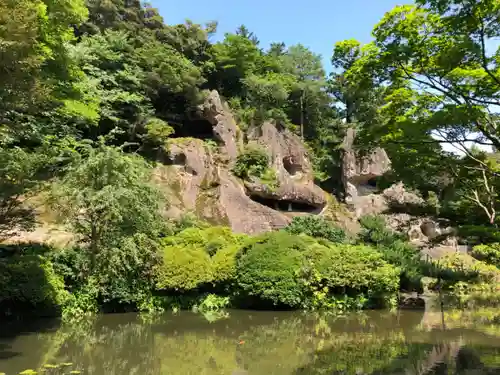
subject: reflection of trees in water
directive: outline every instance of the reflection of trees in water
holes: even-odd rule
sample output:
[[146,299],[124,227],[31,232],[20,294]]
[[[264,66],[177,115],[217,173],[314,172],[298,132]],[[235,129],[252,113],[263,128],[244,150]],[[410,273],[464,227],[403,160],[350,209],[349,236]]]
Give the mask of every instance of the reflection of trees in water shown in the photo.
[[[131,374],[203,374],[208,375],[231,374],[275,374],[279,375],[352,374],[368,374],[372,375],[393,374],[409,375],[418,374],[441,375],[448,374],[472,375],[470,368],[464,367],[464,363],[476,363],[481,375],[500,366],[495,366],[495,358],[499,358],[499,353],[491,348],[478,348],[476,357],[463,349],[475,347],[470,345],[461,346],[459,339],[461,332],[451,330],[451,334],[441,337],[441,344],[431,345],[440,337],[440,333],[418,331],[420,317],[410,314],[357,314],[346,317],[329,317],[313,314],[285,314],[277,316],[271,313],[235,313],[231,318],[211,324],[205,322],[198,316],[186,314],[176,317],[169,316],[147,322],[118,316],[107,316],[86,326],[75,326],[61,328],[54,334],[45,336],[45,354],[38,363],[73,362],[88,375]],[[481,335],[476,340],[484,340]]]
[[[392,356],[386,355],[392,352],[386,348],[382,349],[376,342],[370,347],[360,346],[358,352],[349,350],[349,348],[344,346],[340,348],[335,347],[316,353],[314,361],[296,370],[295,375],[318,375],[322,374],[337,375],[392,375],[500,375],[500,348],[462,346],[461,342],[458,340],[453,342],[435,344],[415,343],[404,345],[399,345],[394,342],[388,342],[386,345],[401,349],[398,355]],[[495,363],[486,363],[482,358],[488,352],[488,358],[493,358]],[[360,356],[359,352],[366,352],[367,356]],[[379,356],[374,355],[378,350]],[[478,353],[482,353],[481,357]]]

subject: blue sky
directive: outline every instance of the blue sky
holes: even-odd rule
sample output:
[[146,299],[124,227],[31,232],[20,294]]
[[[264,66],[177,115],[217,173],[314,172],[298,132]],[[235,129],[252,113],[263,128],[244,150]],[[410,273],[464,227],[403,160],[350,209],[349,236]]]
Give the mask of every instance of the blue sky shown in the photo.
[[219,21],[217,39],[222,38],[225,32],[233,32],[239,25],[243,24],[258,36],[262,47],[266,47],[272,42],[284,42],[288,45],[301,43],[308,47],[315,52],[322,55],[326,70],[330,70],[329,62],[335,41],[354,38],[364,43],[371,41],[371,32],[374,26],[382,17],[385,13],[397,5],[413,3],[409,0],[311,0],[307,1],[287,0],[150,0],[154,7],[158,8],[166,23],[171,24],[183,23],[186,17],[197,23],[203,23],[213,20]]

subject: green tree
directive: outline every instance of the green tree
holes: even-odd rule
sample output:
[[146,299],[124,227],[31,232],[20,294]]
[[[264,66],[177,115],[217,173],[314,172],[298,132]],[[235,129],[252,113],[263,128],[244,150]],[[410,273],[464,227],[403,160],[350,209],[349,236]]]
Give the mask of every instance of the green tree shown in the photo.
[[54,185],[51,197],[51,203],[62,222],[68,224],[80,242],[88,251],[92,270],[96,265],[96,258],[103,249],[119,246],[120,240],[138,234],[145,234],[153,238],[162,230],[162,220],[160,216],[161,196],[157,190],[149,183],[150,177],[150,171],[145,162],[136,156],[125,154],[117,148],[101,146],[96,149],[91,149],[88,156],[71,166],[65,176]]
[[83,0],[74,0],[54,1],[50,0],[24,1],[5,0],[0,3],[0,79],[2,83],[0,90],[0,117],[2,142],[15,141],[20,138],[36,138],[40,132],[36,127],[40,127],[37,120],[32,118],[61,105],[65,106],[65,99],[78,99],[73,86],[78,80],[81,73],[70,53],[70,43],[74,41],[73,26],[82,23],[88,15]]
[[298,122],[300,126],[300,136],[304,140],[305,131],[304,129],[306,118],[310,124],[316,119],[312,115],[318,107],[317,103],[321,101],[326,82],[326,76],[321,61],[321,57],[313,53],[303,45],[299,44],[288,48],[286,53],[281,56],[284,71],[292,75],[296,78],[296,84],[294,85],[295,97],[298,98]]
[[[416,6],[400,6],[387,13],[375,28],[373,33],[376,39],[378,67],[383,71],[389,86],[384,105],[380,110],[386,120],[383,127],[384,141],[409,145],[423,155],[430,156],[435,161],[441,159],[448,168],[448,172],[437,174],[446,175],[462,188],[456,189],[458,202],[462,209],[473,203],[486,214],[490,223],[494,223],[497,197],[494,188],[498,174],[494,163],[489,162],[487,157],[476,153],[469,145],[498,147],[500,143],[498,115],[493,108],[500,103],[500,73],[498,61],[499,49],[491,51],[488,46],[492,40],[500,35],[499,3],[495,1],[482,1],[458,2],[442,0],[438,1],[418,1]],[[448,157],[437,147],[428,146],[449,143],[470,161]]]
[[221,92],[228,97],[238,96],[242,97],[243,93],[243,85],[241,80],[258,71],[260,62],[262,61],[262,53],[252,41],[245,37],[240,35],[227,33],[222,42],[217,43],[213,46],[214,54],[215,73],[212,78],[214,86]]
[[239,35],[249,40],[255,45],[257,46],[260,43],[256,35],[252,32],[244,25],[240,25],[237,29],[235,33],[237,35]]
[[379,80],[382,78],[377,75],[375,60],[376,56],[376,46],[369,44],[362,46],[357,40],[345,40],[337,43],[336,42],[331,60],[333,68],[337,70],[331,74],[329,81],[329,90],[342,107],[342,117],[348,126],[358,123],[367,127],[369,122],[376,120],[377,116],[377,104],[380,104],[380,92],[381,88]]
[[457,3],[453,1],[418,1],[416,6],[399,6],[388,12],[374,30],[375,42],[380,51],[379,60],[389,76],[391,85],[398,85],[403,80],[408,80],[412,85],[394,90],[390,98],[392,107],[399,107],[400,113],[394,117],[393,128],[405,132],[409,129],[417,129],[424,135],[435,132],[446,142],[463,145],[466,140],[482,145],[500,146],[498,127],[498,115],[490,110],[490,106],[499,104],[500,69],[498,62],[499,49],[490,53],[487,47],[490,41],[500,35],[500,20],[498,16],[500,6],[497,1],[474,1]]

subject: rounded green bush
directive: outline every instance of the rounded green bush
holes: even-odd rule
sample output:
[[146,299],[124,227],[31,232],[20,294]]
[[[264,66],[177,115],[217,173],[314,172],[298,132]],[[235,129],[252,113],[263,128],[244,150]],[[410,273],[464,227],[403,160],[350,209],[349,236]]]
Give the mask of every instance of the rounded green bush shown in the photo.
[[303,289],[298,276],[298,272],[303,265],[307,248],[313,241],[306,237],[292,235],[285,232],[274,232],[257,237],[253,242],[243,247],[237,257],[236,272],[237,283],[244,295],[256,297],[264,301],[271,302],[276,305],[285,305],[291,307],[298,307],[303,301]]
[[492,243],[487,245],[478,245],[473,248],[472,253],[473,257],[488,264],[490,264],[500,268],[500,243]]
[[192,290],[209,283],[226,283],[234,280],[235,270],[235,257],[241,245],[248,237],[244,235],[233,233],[229,227],[216,226],[208,228],[189,228],[174,236],[168,237],[163,240],[164,248],[163,261],[157,272],[157,289],[172,289],[182,291]]
[[225,283],[234,280],[236,273],[236,257],[242,245],[237,244],[235,245],[227,246],[221,249],[212,257],[213,281],[215,283]]
[[38,255],[15,255],[5,258],[0,258],[0,304],[26,304],[35,307],[46,308],[50,310],[59,310],[67,297],[67,293],[64,288],[64,282],[62,278],[55,273],[52,263],[45,257]]
[[195,289],[200,286],[212,281],[212,273],[210,256],[202,248],[192,245],[182,246],[175,245],[164,247],[163,264],[158,269],[156,287],[160,289],[166,289],[184,291]]
[[383,260],[383,256],[375,249],[369,246],[332,244],[328,247],[324,246],[311,246],[308,252],[308,257],[309,263],[321,276],[323,284],[331,288],[333,292],[340,291],[344,294],[355,295],[363,293],[369,296],[391,296],[398,292],[399,286],[399,278],[400,270],[392,265]]

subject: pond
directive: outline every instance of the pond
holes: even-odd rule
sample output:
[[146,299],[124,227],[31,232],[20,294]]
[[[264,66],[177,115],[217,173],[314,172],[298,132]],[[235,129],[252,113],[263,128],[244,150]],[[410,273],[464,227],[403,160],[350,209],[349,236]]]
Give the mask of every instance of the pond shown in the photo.
[[3,325],[0,331],[0,373],[15,374],[28,369],[46,374],[142,375],[157,374],[208,375],[214,374],[242,375],[375,374],[475,374],[500,374],[500,310],[486,310],[436,312],[403,310],[392,312],[376,311],[350,314],[338,317],[309,313],[281,312],[229,311],[227,317],[218,320],[206,319],[203,315],[185,312],[146,319],[136,314],[110,314],[77,324],[62,326],[57,322],[49,320],[19,324]]

